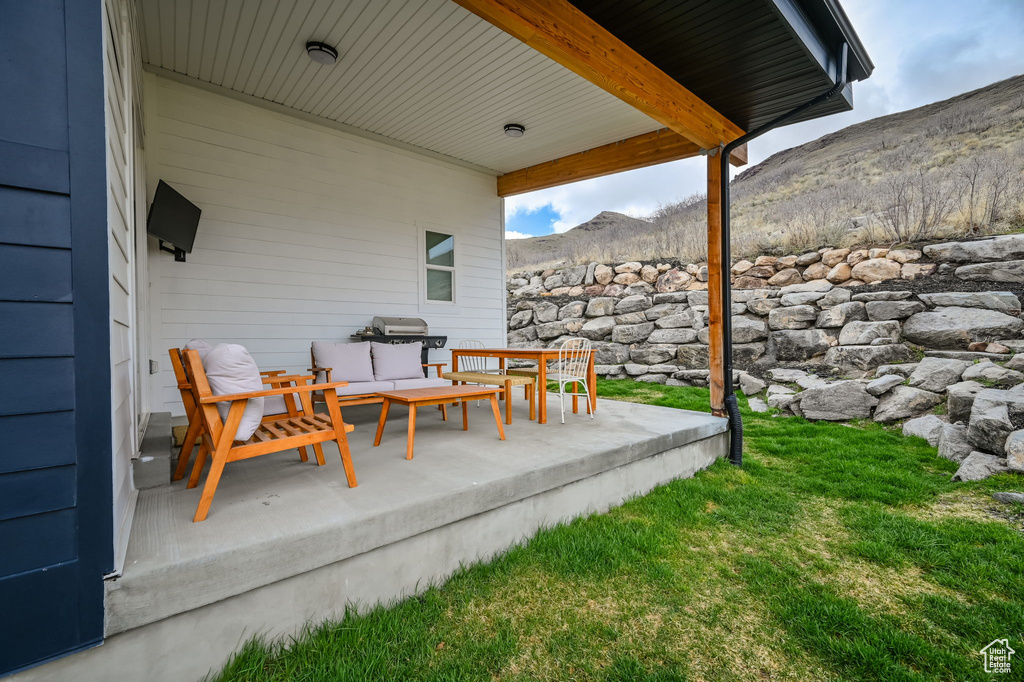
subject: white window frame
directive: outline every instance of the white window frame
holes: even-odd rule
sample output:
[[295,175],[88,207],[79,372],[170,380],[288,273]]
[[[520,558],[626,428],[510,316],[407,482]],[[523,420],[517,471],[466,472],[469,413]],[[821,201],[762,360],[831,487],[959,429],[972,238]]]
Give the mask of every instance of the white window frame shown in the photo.
[[[421,307],[429,306],[432,310],[442,306],[450,312],[457,312],[459,295],[459,277],[461,270],[461,241],[458,232],[450,227],[421,223],[417,223],[418,245],[418,261],[420,293],[419,299]],[[426,255],[426,235],[428,231],[451,236],[453,240],[454,257],[452,266],[428,265]],[[452,301],[431,300],[427,298],[427,273],[429,269],[447,271],[452,272]]]

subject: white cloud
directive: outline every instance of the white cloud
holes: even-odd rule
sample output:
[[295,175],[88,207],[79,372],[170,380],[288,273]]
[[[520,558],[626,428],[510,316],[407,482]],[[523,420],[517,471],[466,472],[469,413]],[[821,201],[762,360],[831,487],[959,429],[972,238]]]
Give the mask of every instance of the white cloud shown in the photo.
[[529,238],[534,235],[532,235],[517,231],[511,230],[505,230],[505,239],[522,239]]

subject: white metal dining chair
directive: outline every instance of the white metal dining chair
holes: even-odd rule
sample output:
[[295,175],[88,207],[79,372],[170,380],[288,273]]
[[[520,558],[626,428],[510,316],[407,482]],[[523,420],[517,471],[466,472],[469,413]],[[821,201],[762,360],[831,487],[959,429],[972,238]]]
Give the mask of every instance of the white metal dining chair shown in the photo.
[[[591,340],[584,338],[571,338],[563,342],[559,349],[558,362],[555,373],[547,375],[547,381],[557,381],[559,385],[559,398],[562,424],[565,423],[564,395],[571,395],[575,399],[581,396],[585,396],[587,409],[592,419],[596,410],[591,408],[590,392],[597,389],[588,383],[588,368],[592,347]],[[565,387],[570,384],[574,385],[572,391],[566,393]],[[582,384],[583,392],[578,391]]]

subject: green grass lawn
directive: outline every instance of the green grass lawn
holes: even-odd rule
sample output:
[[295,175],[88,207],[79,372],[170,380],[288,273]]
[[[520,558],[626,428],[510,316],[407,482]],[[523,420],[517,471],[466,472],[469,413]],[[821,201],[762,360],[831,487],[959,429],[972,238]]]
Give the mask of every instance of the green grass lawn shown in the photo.
[[[388,607],[313,627],[286,645],[249,641],[215,680],[983,680],[980,649],[993,639],[1006,637],[1019,652],[1012,679],[1024,679],[1024,540],[1020,509],[992,502],[990,492],[1024,488],[1024,480],[1008,475],[973,484],[949,482],[956,465],[941,459],[927,443],[872,424],[855,427],[750,413],[741,397],[746,428],[744,467],[721,461],[695,478],[674,482],[611,511],[547,530],[488,564],[466,568],[442,586]],[[598,391],[603,397],[707,411],[708,390],[602,380]]]

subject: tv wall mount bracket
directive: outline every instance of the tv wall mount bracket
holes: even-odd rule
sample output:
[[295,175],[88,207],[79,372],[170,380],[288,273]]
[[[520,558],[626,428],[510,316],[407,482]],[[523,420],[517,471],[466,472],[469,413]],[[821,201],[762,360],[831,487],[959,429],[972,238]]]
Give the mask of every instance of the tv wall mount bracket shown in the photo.
[[186,252],[182,249],[168,243],[163,240],[159,240],[159,250],[173,254],[175,262],[186,262]]

